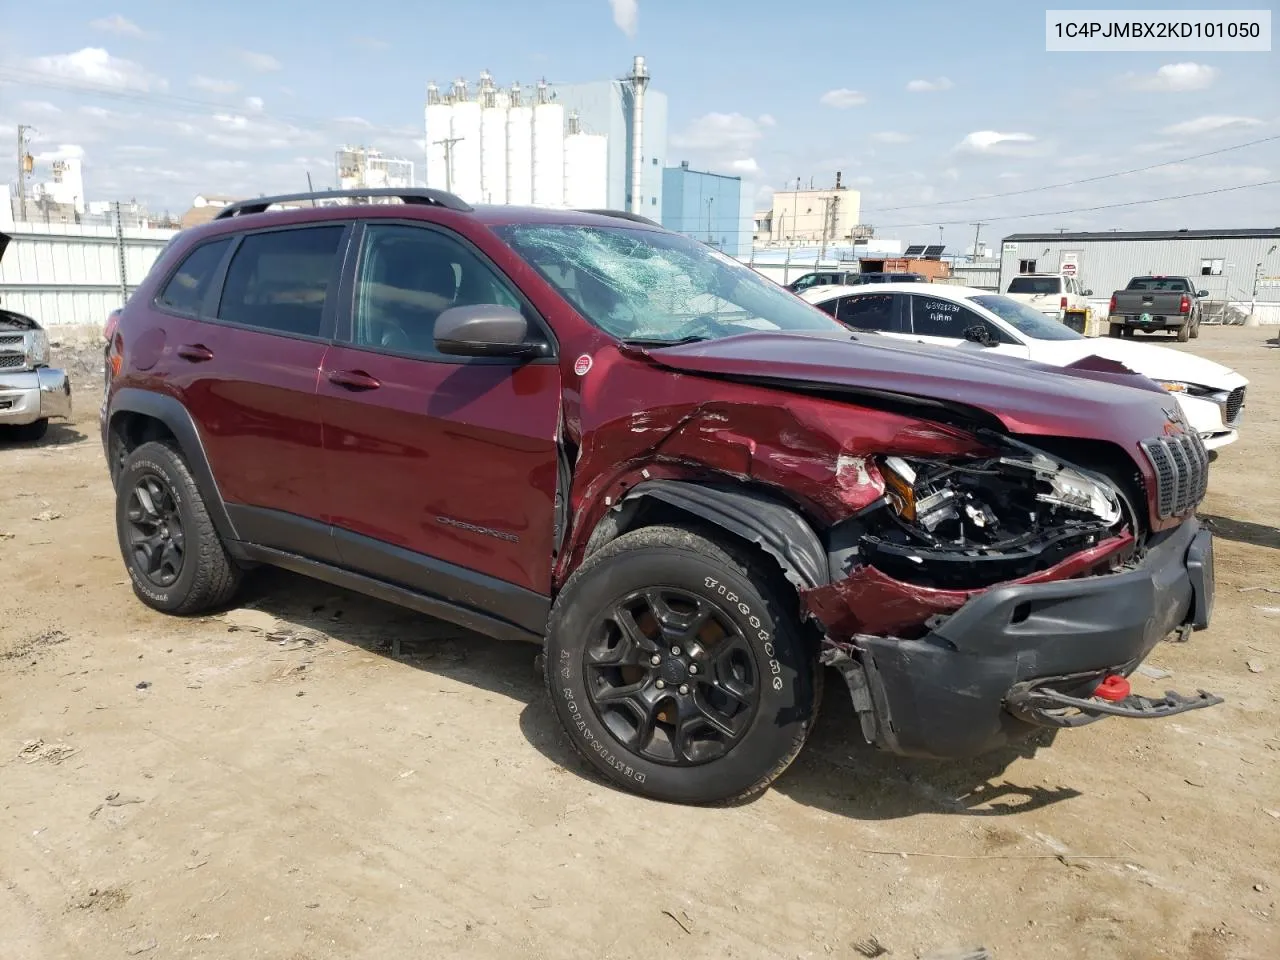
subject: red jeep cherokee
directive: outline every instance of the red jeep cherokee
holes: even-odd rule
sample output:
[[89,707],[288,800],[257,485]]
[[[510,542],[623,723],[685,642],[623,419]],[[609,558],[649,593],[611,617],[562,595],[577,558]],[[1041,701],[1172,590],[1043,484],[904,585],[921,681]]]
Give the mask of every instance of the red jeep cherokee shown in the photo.
[[230,602],[246,567],[271,563],[489,633],[544,644],[545,679],[558,717],[582,754],[612,782],[656,798],[697,803],[746,796],[767,786],[797,755],[815,718],[824,664],[844,675],[866,740],[901,754],[960,758],[1047,727],[1077,726],[1107,715],[1159,717],[1220,702],[1209,694],[1142,698],[1124,680],[1163,637],[1207,625],[1213,594],[1211,538],[1193,515],[1207,484],[1208,455],[1159,387],[1096,362],[1068,370],[858,336],[772,282],[708,247],[629,214],[469,206],[445,192],[374,191],[383,202],[315,206],[349,193],[255,199],[226,208],[213,223],[179,234],[121,313],[111,337],[101,431],[117,496],[117,536],[138,597],[158,610],[190,614]]

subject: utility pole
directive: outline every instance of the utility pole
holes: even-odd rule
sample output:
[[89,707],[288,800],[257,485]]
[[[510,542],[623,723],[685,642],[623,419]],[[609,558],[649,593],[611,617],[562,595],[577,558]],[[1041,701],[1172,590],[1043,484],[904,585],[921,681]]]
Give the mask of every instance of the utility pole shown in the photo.
[[433,145],[440,145],[444,146],[446,166],[446,191],[452,193],[452,164],[453,146],[458,142],[460,142],[466,138],[460,137],[442,139],[433,142]]
[[973,251],[973,260],[975,261],[979,259],[980,253],[979,240],[981,227],[986,224],[984,222],[980,221],[972,224],[975,228],[975,235]]
[[18,179],[19,219],[25,222],[27,209],[26,200],[26,178],[31,169],[31,158],[26,150],[26,135],[31,128],[20,124],[17,128],[17,173]]
[[119,201],[114,201],[113,206],[115,218],[115,236],[117,251],[121,305],[123,306],[128,299],[126,264],[121,207]]
[[710,245],[713,236],[712,229],[712,212],[714,200],[714,196],[707,198],[707,206],[708,210],[707,221],[707,241]]

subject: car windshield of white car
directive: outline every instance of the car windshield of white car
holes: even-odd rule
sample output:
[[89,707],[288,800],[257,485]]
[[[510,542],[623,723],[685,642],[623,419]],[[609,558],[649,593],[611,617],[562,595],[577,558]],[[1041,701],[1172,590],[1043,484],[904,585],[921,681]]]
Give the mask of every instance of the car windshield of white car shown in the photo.
[[1016,277],[1009,283],[1008,294],[1058,294],[1061,289],[1061,283],[1058,277]]
[[981,295],[970,298],[971,302],[983,307],[994,313],[1028,338],[1039,340],[1073,340],[1082,339],[1083,335],[1025,304],[1001,295]]

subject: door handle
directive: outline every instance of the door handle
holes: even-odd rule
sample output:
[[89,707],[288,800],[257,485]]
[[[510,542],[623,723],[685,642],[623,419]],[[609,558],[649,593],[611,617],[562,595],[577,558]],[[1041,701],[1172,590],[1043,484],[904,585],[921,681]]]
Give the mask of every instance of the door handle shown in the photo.
[[340,370],[328,372],[328,378],[330,382],[349,390],[356,391],[365,391],[379,388],[381,384],[379,380],[362,371],[352,371]]
[[176,351],[177,355],[182,358],[192,362],[204,362],[214,359],[214,353],[202,344],[185,344],[178,347]]

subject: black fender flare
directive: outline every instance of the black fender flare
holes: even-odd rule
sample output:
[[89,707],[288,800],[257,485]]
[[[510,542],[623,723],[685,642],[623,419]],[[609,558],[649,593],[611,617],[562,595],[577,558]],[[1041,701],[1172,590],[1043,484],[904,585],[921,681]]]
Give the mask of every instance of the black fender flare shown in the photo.
[[195,481],[209,516],[221,538],[226,542],[240,539],[228,513],[209,462],[201,436],[191,413],[178,399],[170,395],[134,388],[120,388],[111,397],[107,419],[108,437],[122,414],[135,414],[151,418],[163,424],[176,440],[180,451]]
[[827,552],[814,529],[793,507],[763,493],[684,481],[650,480],[638,484],[623,497],[620,506],[646,498],[660,501],[722,528],[740,538],[758,545],[777,561],[788,581],[800,590],[820,587],[830,582]]

